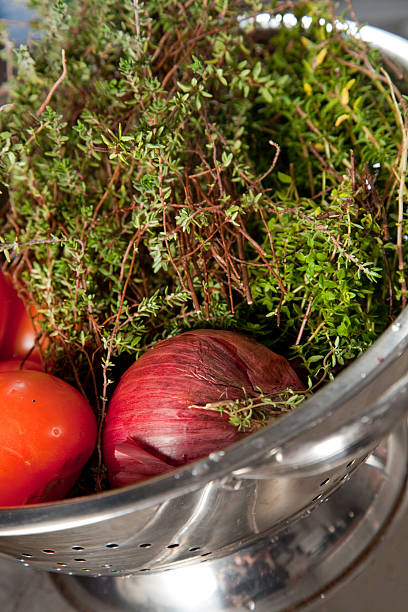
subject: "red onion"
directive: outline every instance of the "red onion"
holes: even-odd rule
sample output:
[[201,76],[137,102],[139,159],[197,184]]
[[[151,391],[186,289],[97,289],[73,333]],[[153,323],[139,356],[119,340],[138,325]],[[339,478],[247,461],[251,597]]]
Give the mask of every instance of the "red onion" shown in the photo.
[[191,331],[160,342],[150,349],[124,373],[109,403],[104,432],[104,455],[111,486],[121,486],[167,472],[228,445],[244,435],[230,422],[227,415],[208,408],[208,404],[230,400],[258,397],[260,388],[265,395],[277,394],[289,388],[303,390],[304,386],[286,359],[253,340],[234,332],[204,329]]

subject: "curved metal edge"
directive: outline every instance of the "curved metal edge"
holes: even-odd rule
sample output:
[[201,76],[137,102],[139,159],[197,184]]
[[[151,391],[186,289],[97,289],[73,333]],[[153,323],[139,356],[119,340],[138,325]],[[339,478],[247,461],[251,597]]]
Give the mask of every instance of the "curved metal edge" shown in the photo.
[[354,35],[370,45],[371,46],[380,50],[381,51],[386,49],[387,55],[393,59],[406,66],[408,58],[408,41],[402,37],[374,26],[365,25],[360,28],[357,28],[356,24],[349,21],[348,25],[350,33]]
[[[386,54],[406,66],[408,59],[408,40],[396,34],[387,31],[381,28],[367,24],[361,25],[351,20],[343,20],[337,19],[335,22],[336,29],[346,33],[369,44],[369,45],[382,51],[386,51]],[[289,29],[297,25],[298,20],[293,13],[289,13],[273,15],[266,12],[251,18],[242,18],[240,24],[243,29],[256,27],[268,30],[277,30],[283,25]],[[312,22],[312,18],[304,15],[301,19],[302,26],[307,30],[310,26]],[[330,31],[334,28],[329,21],[326,26]]]
[[[321,503],[311,515],[291,524],[279,534],[265,532],[250,544],[240,543],[230,549],[227,555],[207,561],[204,568],[200,562],[150,574],[95,579],[83,576],[50,575],[59,588],[64,587],[65,595],[70,601],[79,599],[83,605],[87,604],[89,612],[99,610],[140,610],[147,600],[149,608],[175,610],[235,610],[254,609],[260,612],[293,612],[314,606],[322,594],[327,597],[329,608],[331,595],[362,571],[386,534],[390,533],[401,516],[407,500],[407,430],[405,420],[382,444],[379,450],[356,476],[356,480],[352,479],[327,504]],[[275,563],[256,569],[256,565],[244,566],[245,570],[237,574],[240,559],[251,558],[255,561],[261,551],[261,559],[270,556]],[[189,580],[208,586],[203,601],[197,598],[197,591],[184,588]],[[177,584],[183,587],[170,602],[162,592],[168,586],[175,592]],[[370,504],[361,503],[358,494],[362,487],[368,487]],[[275,572],[277,580],[268,580],[268,576]],[[211,594],[211,584],[216,588]]]
[[[322,588],[316,591],[308,597],[303,599],[295,606],[281,612],[307,612],[315,610],[316,602],[327,597],[327,605],[330,606],[330,602],[334,596],[350,582],[362,574],[368,566],[386,538],[392,535],[402,519],[406,515],[408,508],[408,477],[406,473],[404,481],[399,494],[382,523],[376,517],[372,524],[379,523],[379,527],[373,538],[367,542],[365,547],[361,550],[357,556],[352,559],[348,566],[344,568],[339,575],[329,582]],[[384,499],[379,499],[371,510],[371,514],[374,514],[376,509]]]
[[285,475],[295,473],[304,476],[313,476],[340,466],[348,461],[365,455],[372,451],[378,443],[382,439],[395,427],[395,422],[401,420],[408,411],[408,373],[385,391],[374,404],[368,406],[367,410],[356,419],[351,419],[330,435],[318,441],[308,442],[274,452],[267,462],[233,471],[234,478],[253,479],[263,478],[268,479],[278,475]]

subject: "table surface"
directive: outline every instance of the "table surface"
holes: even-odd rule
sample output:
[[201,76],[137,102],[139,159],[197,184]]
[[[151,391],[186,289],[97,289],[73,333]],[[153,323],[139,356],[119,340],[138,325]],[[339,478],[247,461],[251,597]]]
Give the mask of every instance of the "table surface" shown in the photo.
[[[406,567],[408,563],[408,514],[407,512],[385,537],[374,553],[369,563],[359,575],[338,589],[335,593],[329,594],[314,607],[314,612],[408,612],[408,581],[406,577]],[[0,558],[0,612],[74,612],[73,608],[65,601],[56,589],[48,574],[35,571],[16,562]],[[362,22],[378,26],[408,38],[408,0],[354,0],[353,4],[358,18]],[[12,18],[16,5],[21,12],[21,3],[0,0],[0,18]],[[15,31],[17,37],[24,35],[21,29]],[[343,7],[347,2],[342,2]]]

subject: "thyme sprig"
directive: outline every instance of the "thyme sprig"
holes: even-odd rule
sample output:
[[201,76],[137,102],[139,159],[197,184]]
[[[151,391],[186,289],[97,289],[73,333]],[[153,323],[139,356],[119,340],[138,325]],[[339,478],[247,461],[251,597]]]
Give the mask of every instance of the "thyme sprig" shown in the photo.
[[[158,340],[197,326],[232,328],[251,335],[290,358],[296,358],[315,387],[334,376],[337,371],[368,348],[406,304],[408,243],[407,194],[407,99],[402,93],[401,71],[384,62],[378,52],[336,26],[331,2],[284,1],[230,0],[192,0],[183,5],[175,0],[124,0],[32,0],[41,18],[41,38],[15,50],[3,31],[9,98],[0,115],[0,180],[8,190],[1,230],[4,266],[20,285],[22,295],[38,307],[45,333],[52,337],[46,358],[56,373],[74,381],[87,394],[99,415],[101,431],[107,401],[117,379],[135,357]],[[289,11],[296,17],[296,24],[282,22],[273,35],[256,20],[260,12],[279,18]]]
[[245,397],[233,400],[223,400],[216,402],[212,402],[202,405],[191,405],[190,408],[217,411],[228,417],[230,423],[236,427],[240,431],[246,433],[251,433],[271,423],[276,419],[292,410],[306,399],[308,392],[302,393],[297,392],[292,389],[285,389],[287,390],[273,396],[264,394],[261,389],[255,397]]

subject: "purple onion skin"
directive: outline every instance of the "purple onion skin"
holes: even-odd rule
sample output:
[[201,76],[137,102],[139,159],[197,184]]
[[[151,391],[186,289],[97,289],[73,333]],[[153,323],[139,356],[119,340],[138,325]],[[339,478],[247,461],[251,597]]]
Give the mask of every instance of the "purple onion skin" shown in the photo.
[[223,448],[245,436],[229,423],[228,417],[217,411],[197,408],[209,403],[257,396],[260,388],[266,394],[276,394],[288,388],[304,390],[304,386],[286,359],[253,340],[235,332],[202,329],[190,331],[160,342],[150,349],[124,373],[109,403],[104,429],[103,449],[110,482],[113,487],[119,487],[162,474]]

